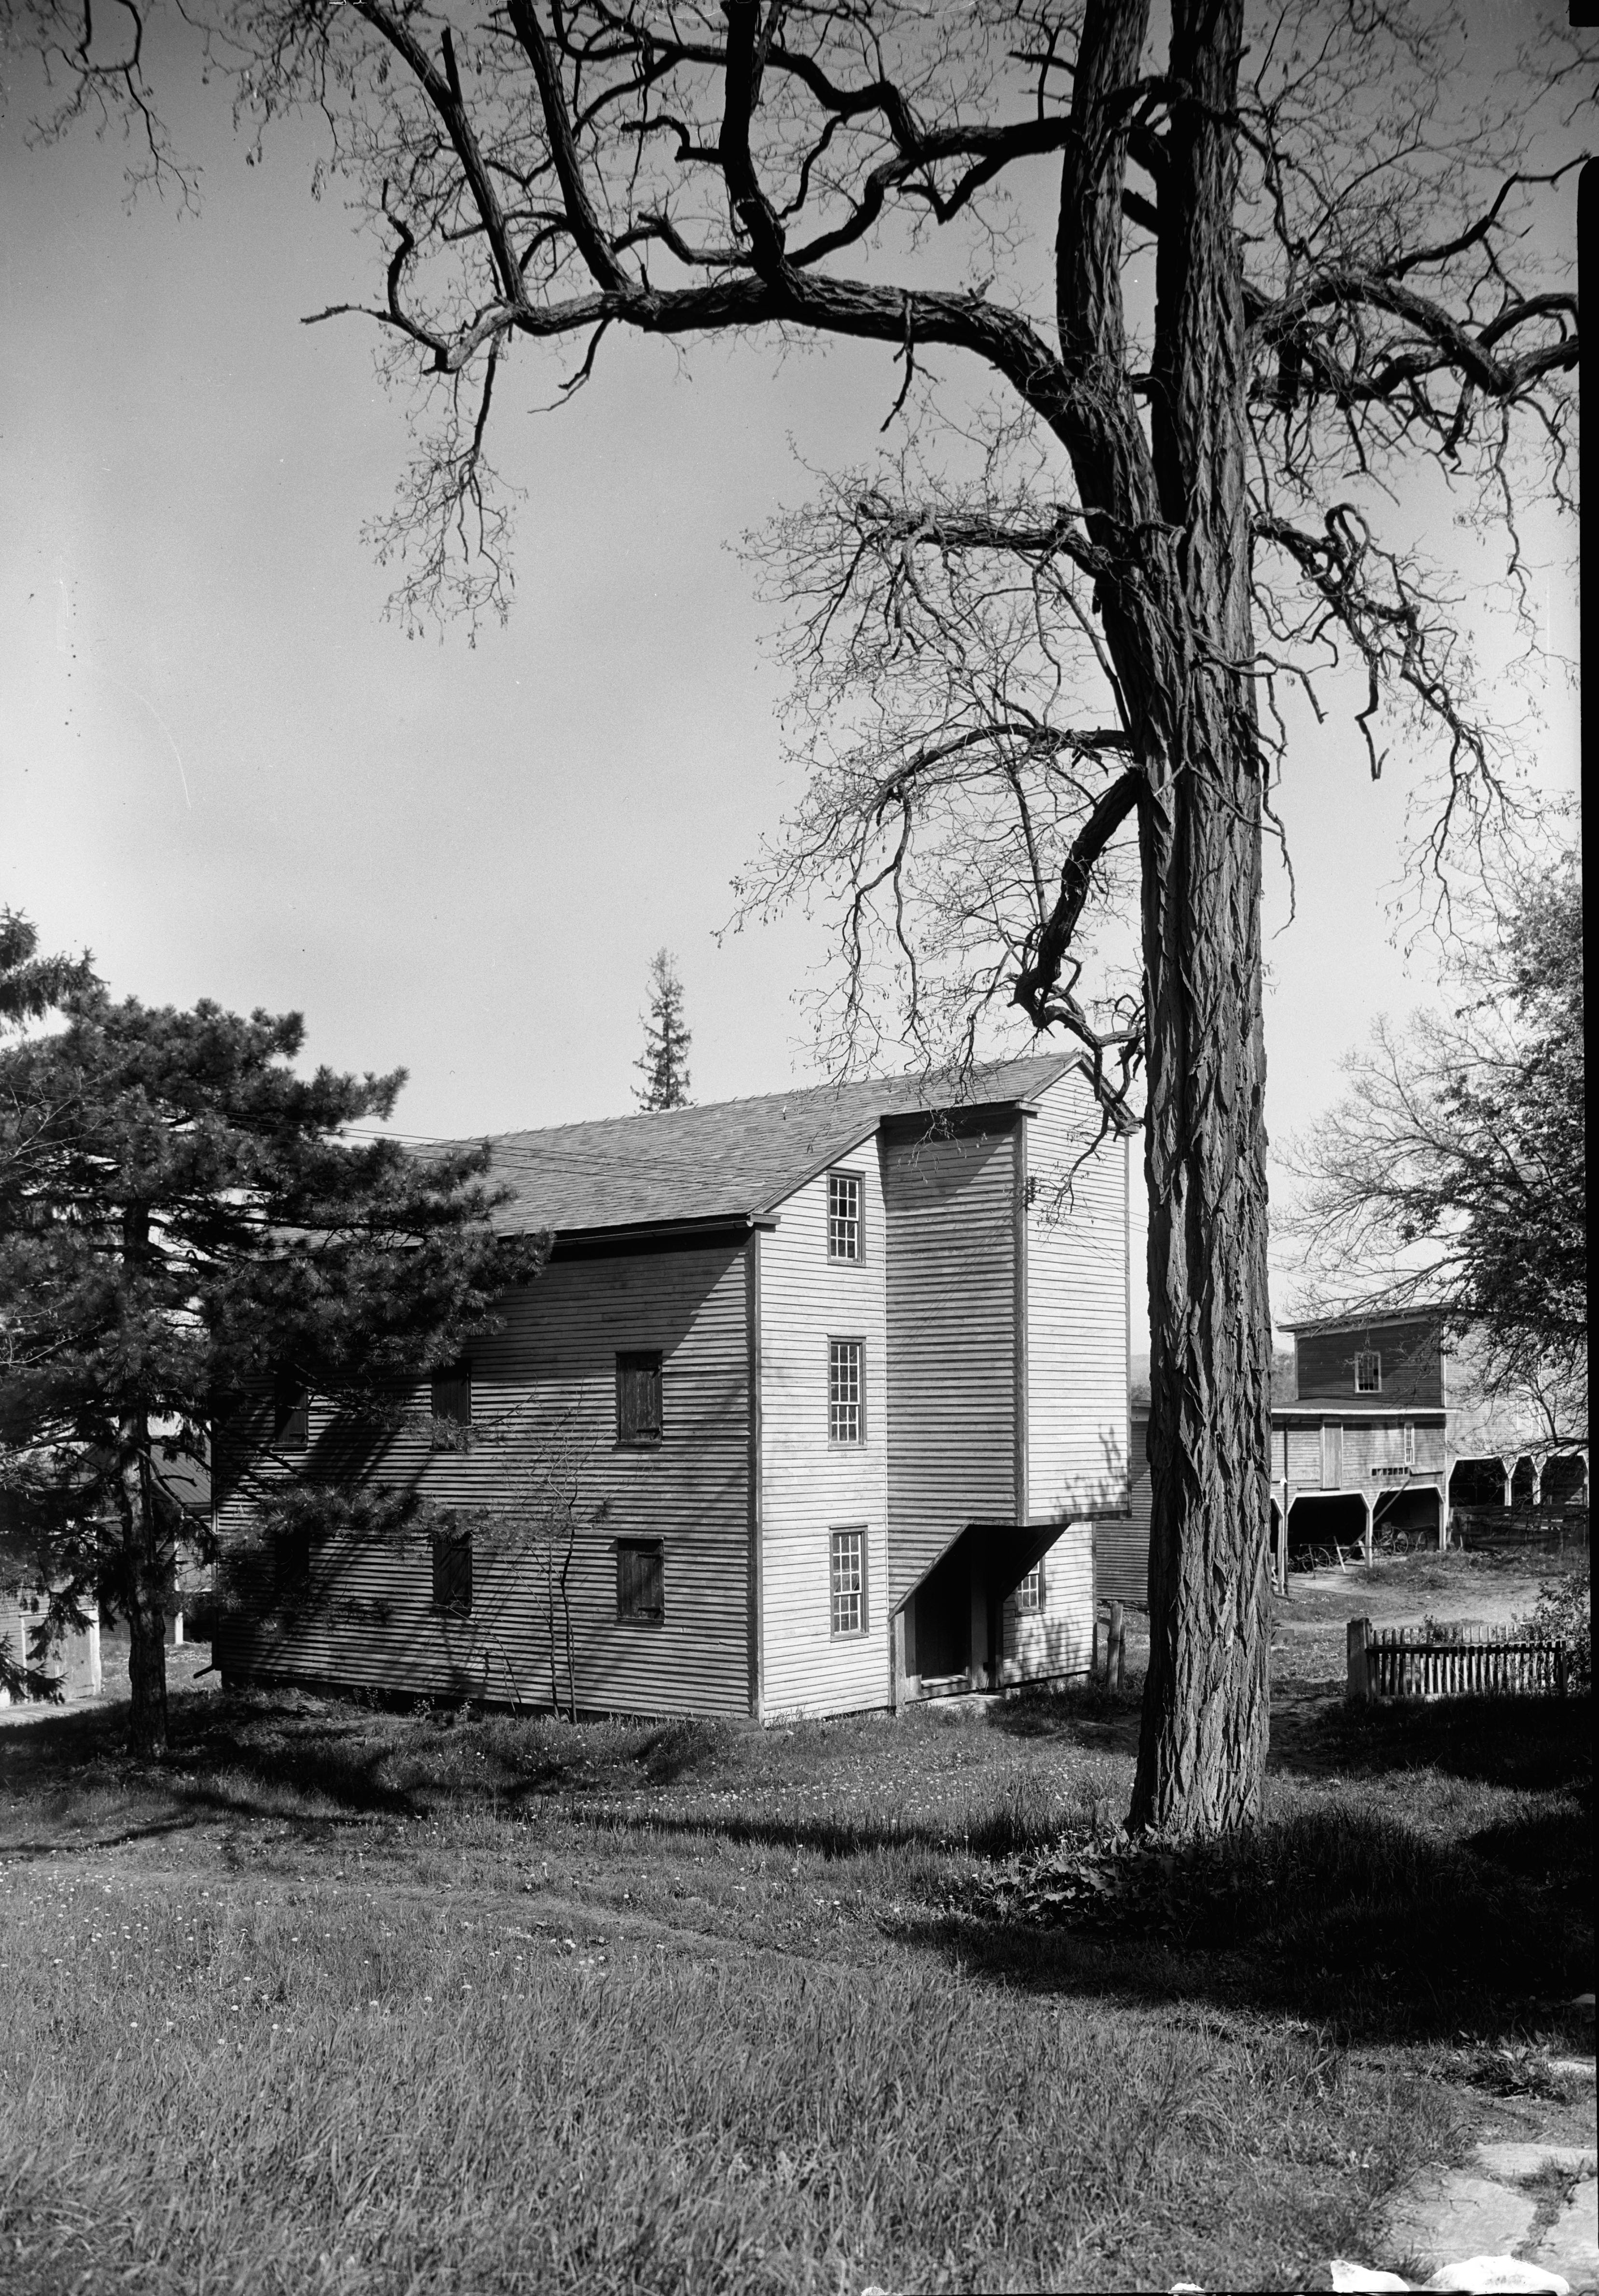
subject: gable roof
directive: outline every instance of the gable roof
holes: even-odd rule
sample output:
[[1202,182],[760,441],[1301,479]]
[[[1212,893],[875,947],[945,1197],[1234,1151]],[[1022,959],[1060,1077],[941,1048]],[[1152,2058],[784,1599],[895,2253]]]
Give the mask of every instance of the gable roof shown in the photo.
[[502,1135],[490,1139],[492,1180],[513,1192],[495,1215],[496,1225],[512,1233],[550,1229],[562,1235],[683,1226],[749,1226],[767,1218],[795,1189],[871,1137],[886,1117],[1026,1104],[1080,1062],[1078,1055],[1055,1054],[985,1064],[955,1082],[917,1072],[702,1106]]

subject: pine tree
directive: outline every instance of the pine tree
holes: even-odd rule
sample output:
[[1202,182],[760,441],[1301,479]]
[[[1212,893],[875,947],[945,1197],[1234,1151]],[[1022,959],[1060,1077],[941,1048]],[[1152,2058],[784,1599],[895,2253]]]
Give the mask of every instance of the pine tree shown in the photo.
[[[317,1391],[362,1429],[396,1419],[413,1382],[458,1357],[472,1334],[491,1323],[496,1295],[537,1270],[537,1247],[492,1233],[486,1148],[416,1157],[386,1136],[351,1143],[343,1128],[391,1112],[405,1075],[295,1074],[305,1030],[299,1014],[236,1016],[207,1001],[187,1013],[77,988],[62,999],[66,1026],[0,1052],[0,1488],[6,1501],[2,1564],[49,1589],[47,1634],[85,1625],[91,1601],[130,1628],[131,1748],[145,1757],[164,1751],[167,1728],[164,1629],[182,1538],[193,1529],[172,1488],[176,1464],[206,1460],[212,1423],[240,1423],[262,1395]],[[272,1477],[278,1521],[291,1527],[338,1510],[340,1494],[299,1480],[292,1462],[277,1461]],[[373,1511],[354,1476],[344,1505]]]
[[670,953],[663,947],[652,959],[650,970],[651,989],[648,1013],[642,1016],[645,1035],[645,1050],[635,1064],[645,1079],[643,1087],[635,1087],[636,1098],[642,1111],[655,1111],[682,1107],[689,1104],[690,1078],[685,1058],[693,1038],[683,1024],[683,989]]
[[19,1027],[41,1018],[70,993],[92,990],[97,984],[87,953],[76,960],[63,955],[42,958],[37,955],[37,933],[30,920],[9,908],[0,908],[0,1028]]

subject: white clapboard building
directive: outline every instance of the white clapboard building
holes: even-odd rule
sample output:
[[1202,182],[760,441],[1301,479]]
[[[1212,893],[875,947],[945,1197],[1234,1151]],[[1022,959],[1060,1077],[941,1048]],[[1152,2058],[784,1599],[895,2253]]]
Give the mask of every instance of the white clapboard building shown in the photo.
[[[217,1657],[228,1681],[287,1680],[606,1712],[816,1716],[1088,1671],[1093,1646],[1095,1526],[1128,1511],[1128,1144],[1101,1134],[1100,1111],[1077,1059],[1053,1054],[984,1067],[945,1092],[914,1075],[507,1136],[492,1142],[494,1178],[512,1192],[497,1219],[554,1238],[543,1272],[503,1302],[500,1327],[429,1392],[368,1471],[454,1512],[424,1542],[329,1542],[219,1632]],[[280,1399],[269,1447],[283,1457],[345,1439],[316,1397]],[[217,1472],[218,1537],[244,1545],[250,1483]]]

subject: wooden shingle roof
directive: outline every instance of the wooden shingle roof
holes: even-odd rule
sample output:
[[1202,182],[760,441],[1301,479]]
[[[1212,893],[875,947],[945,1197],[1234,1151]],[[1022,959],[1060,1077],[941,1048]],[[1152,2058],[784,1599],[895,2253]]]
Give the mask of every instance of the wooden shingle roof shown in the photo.
[[870,1137],[886,1117],[1026,1104],[1079,1062],[1075,1054],[1054,1054],[987,1064],[953,1083],[917,1072],[709,1105],[502,1135],[491,1139],[492,1181],[512,1191],[495,1223],[512,1233],[548,1229],[567,1236],[618,1229],[749,1224],[772,1213],[796,1188]]

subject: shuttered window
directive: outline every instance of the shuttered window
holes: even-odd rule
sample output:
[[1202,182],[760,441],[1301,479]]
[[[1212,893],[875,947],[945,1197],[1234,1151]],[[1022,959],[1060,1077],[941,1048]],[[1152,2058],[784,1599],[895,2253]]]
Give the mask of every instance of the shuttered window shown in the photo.
[[471,1425],[472,1418],[471,1364],[464,1360],[435,1374],[431,1381],[430,1405],[435,1424],[433,1437],[434,1447],[453,1448],[455,1431]]
[[472,1545],[470,1532],[447,1529],[434,1532],[432,1538],[432,1600],[434,1608],[447,1617],[467,1617],[472,1607]]
[[617,1615],[619,1622],[659,1624],[664,1621],[664,1546],[660,1540],[618,1540],[616,1547],[617,1574]]
[[616,1360],[617,1440],[622,1446],[644,1447],[660,1445],[663,1433],[661,1367],[662,1357],[659,1350],[618,1353]]
[[863,1258],[862,1215],[862,1182],[857,1175],[833,1171],[828,1175],[827,1217],[827,1249],[829,1259],[858,1263]]
[[1044,1604],[1044,1568],[1041,1561],[1033,1564],[1020,1583],[1015,1593],[1015,1607],[1019,1615],[1036,1615],[1042,1611]]
[[832,1529],[830,1533],[830,1583],[831,1633],[835,1637],[864,1635],[867,1628],[865,1529],[862,1526]]
[[857,1340],[830,1340],[829,1344],[828,1394],[829,1440],[834,1444],[858,1445],[864,1442],[864,1342]]
[[1378,1351],[1364,1351],[1357,1354],[1355,1359],[1355,1389],[1357,1393],[1378,1393],[1382,1388],[1382,1358]]
[[308,1446],[308,1392],[288,1373],[281,1374],[275,1385],[274,1406],[275,1446],[282,1451],[303,1451]]

